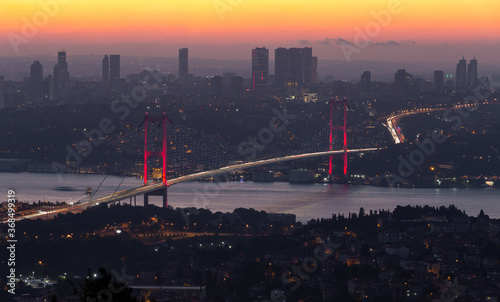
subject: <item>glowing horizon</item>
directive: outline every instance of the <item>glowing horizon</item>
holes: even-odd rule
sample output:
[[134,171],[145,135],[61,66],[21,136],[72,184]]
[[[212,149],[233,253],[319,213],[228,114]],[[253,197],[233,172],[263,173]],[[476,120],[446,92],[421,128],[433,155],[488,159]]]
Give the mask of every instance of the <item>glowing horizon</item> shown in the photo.
[[[316,48],[338,46],[334,41],[319,43],[328,39],[340,39],[352,42],[359,31],[366,32],[366,28],[376,22],[381,29],[369,39],[374,43],[389,46],[394,43],[418,45],[435,44],[463,44],[466,48],[474,44],[487,45],[498,45],[500,26],[495,16],[500,9],[500,2],[494,0],[462,1],[442,0],[438,1],[424,0],[415,1],[405,0],[355,0],[350,2],[334,0],[313,0],[306,2],[299,0],[275,0],[271,1],[257,0],[187,0],[183,1],[153,0],[142,2],[135,0],[22,0],[3,0],[0,6],[0,17],[3,22],[0,32],[6,47],[2,47],[0,55],[15,55],[9,41],[9,33],[24,37],[22,30],[27,20],[36,24],[36,16],[51,14],[45,23],[42,18],[36,36],[28,38],[29,42],[21,44],[19,54],[32,53],[49,45],[75,45],[122,44],[143,42],[173,45],[225,45],[237,44],[258,45],[282,43],[286,46],[294,43],[300,46],[309,44]],[[374,15],[382,11],[388,12],[382,20],[388,24],[381,24]],[[45,9],[41,6],[45,3],[58,4],[56,8]]]

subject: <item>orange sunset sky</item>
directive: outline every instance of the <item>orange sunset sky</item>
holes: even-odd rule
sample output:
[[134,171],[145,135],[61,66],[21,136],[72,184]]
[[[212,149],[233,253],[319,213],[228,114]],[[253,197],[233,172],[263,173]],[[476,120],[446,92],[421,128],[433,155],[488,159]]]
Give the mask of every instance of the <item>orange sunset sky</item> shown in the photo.
[[[233,58],[246,59],[252,47],[263,45],[271,49],[280,46],[311,46],[315,55],[325,59],[342,59],[343,53],[338,41],[352,42],[359,31],[366,33],[367,26],[378,24],[379,30],[369,37],[371,44],[351,57],[355,60],[433,60],[437,61],[463,55],[471,57],[474,53],[484,61],[500,62],[500,0],[399,0],[186,0],[181,1],[163,0],[138,1],[134,0],[0,0],[0,16],[1,56],[16,56],[43,53],[55,53],[63,47],[70,54],[86,54],[117,53],[129,55],[175,56],[179,47],[189,47],[191,56],[214,58]],[[381,24],[373,15],[384,10],[387,24]],[[26,22],[34,24],[36,33],[23,34]],[[18,42],[17,48],[12,46],[12,39]],[[50,16],[46,11],[49,6]]]

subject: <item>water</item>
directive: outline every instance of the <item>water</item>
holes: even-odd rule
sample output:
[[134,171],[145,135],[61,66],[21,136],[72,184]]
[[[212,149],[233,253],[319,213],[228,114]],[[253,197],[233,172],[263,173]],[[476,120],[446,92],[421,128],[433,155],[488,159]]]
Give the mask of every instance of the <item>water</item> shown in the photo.
[[[188,207],[207,208],[213,211],[232,212],[235,208],[244,207],[268,212],[289,213],[295,214],[298,220],[305,222],[314,218],[330,218],[333,213],[341,213],[358,212],[360,207],[364,207],[365,211],[384,209],[392,210],[398,205],[415,205],[446,206],[453,204],[470,215],[477,215],[481,209],[492,218],[500,218],[500,188],[457,188],[435,189],[425,188],[411,189],[388,188],[369,186],[348,186],[333,184],[292,184],[280,182],[272,183],[256,183],[251,182],[227,182],[223,183],[191,182],[179,184],[168,188],[168,204],[174,207]],[[134,188],[142,185],[142,180],[131,177],[125,177],[98,175],[68,174],[63,176],[61,181],[53,174],[15,173],[0,173],[0,182],[6,195],[8,189],[15,189],[17,198],[21,201],[63,201],[68,202],[89,201],[85,191],[88,186],[95,192],[100,183],[104,181],[94,198],[112,194],[118,187],[118,190]],[[161,206],[161,196],[150,196],[150,204]],[[142,205],[142,197],[138,196],[137,202]]]

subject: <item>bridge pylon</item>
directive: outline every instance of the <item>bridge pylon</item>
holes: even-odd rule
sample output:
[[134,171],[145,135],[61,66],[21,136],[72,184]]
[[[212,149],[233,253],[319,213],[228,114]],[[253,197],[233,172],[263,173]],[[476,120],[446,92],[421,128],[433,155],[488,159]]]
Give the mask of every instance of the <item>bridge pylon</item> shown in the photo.
[[[149,195],[163,195],[163,207],[168,207],[167,196],[167,130],[167,122],[172,123],[165,113],[160,117],[150,117],[146,111],[145,117],[139,127],[144,126],[144,170],[144,185],[146,186],[148,183],[148,158],[153,157],[162,158],[162,181],[165,186],[164,188],[160,189],[156,192],[144,193],[144,206],[148,206],[149,198],[148,200]],[[162,142],[163,144],[162,151],[149,151],[147,147],[148,139],[148,122],[154,123],[155,122],[159,122],[162,127]]]
[[[348,103],[346,97],[342,100],[332,97],[329,103],[330,107],[330,127],[329,146],[329,150],[333,152],[333,133],[335,130],[339,130],[343,131],[343,151],[344,151],[342,155],[343,159],[343,172],[344,180],[347,176],[348,159],[347,144],[347,115]],[[339,105],[343,107],[343,126],[335,126],[333,123],[333,110],[335,105]],[[333,174],[332,176],[333,171],[332,167],[333,165],[333,155],[329,155],[329,180],[333,182]]]

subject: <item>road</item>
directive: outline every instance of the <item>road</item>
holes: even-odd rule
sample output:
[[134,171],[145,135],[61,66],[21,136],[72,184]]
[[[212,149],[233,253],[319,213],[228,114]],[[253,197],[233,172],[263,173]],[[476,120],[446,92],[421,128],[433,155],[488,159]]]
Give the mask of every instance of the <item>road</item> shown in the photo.
[[[424,113],[428,113],[432,112],[450,110],[452,109],[469,108],[474,106],[478,104],[468,103],[470,104],[464,104],[456,105],[452,107],[434,108],[425,108],[410,110],[406,110],[395,113],[388,117],[384,125],[389,131],[396,145],[397,144],[402,143],[406,141],[401,129],[397,124],[399,119],[406,116]],[[484,104],[488,104],[488,102],[484,102]]]

